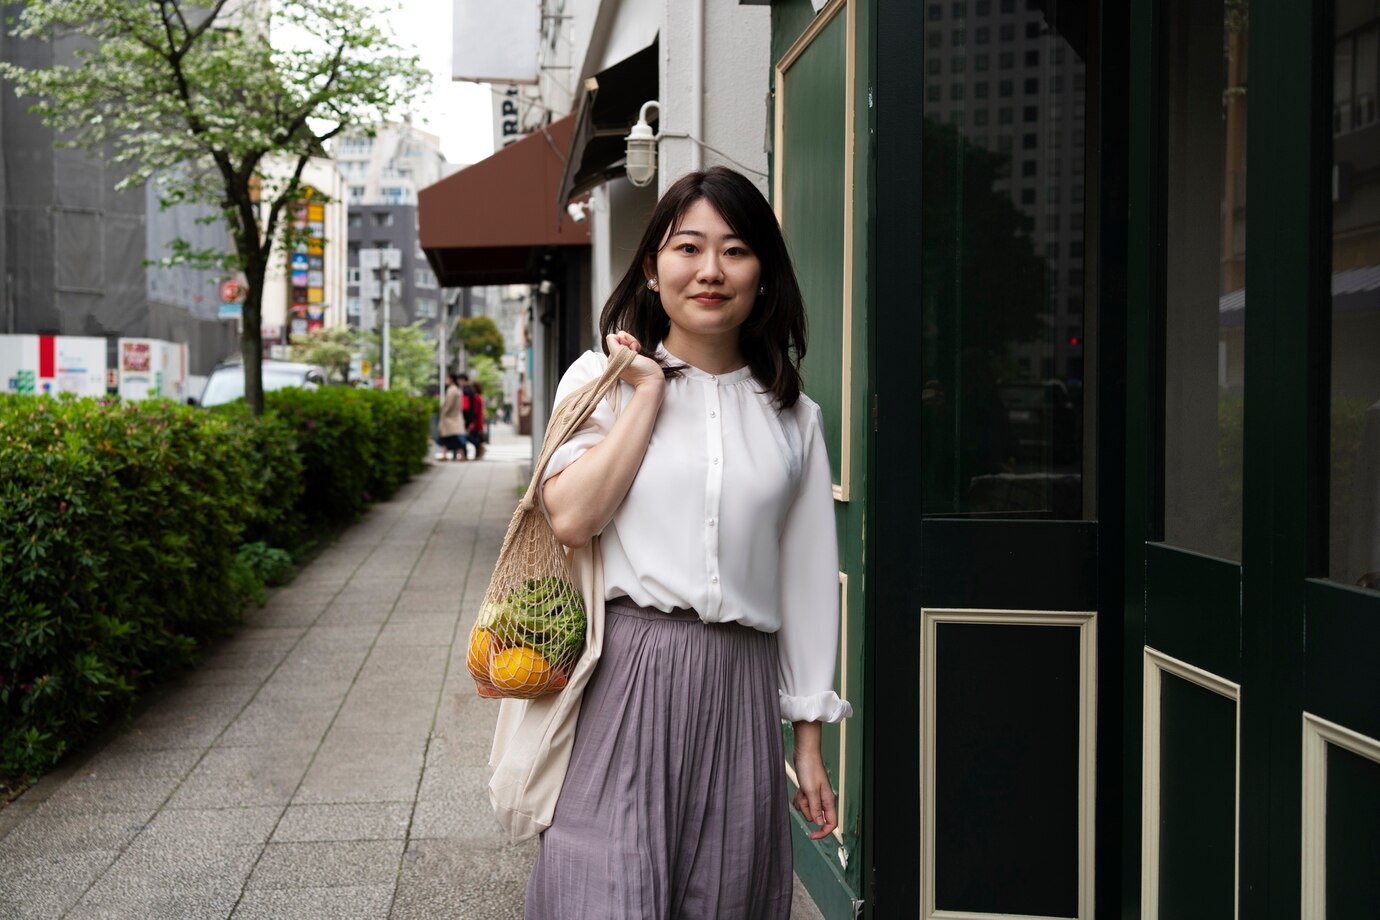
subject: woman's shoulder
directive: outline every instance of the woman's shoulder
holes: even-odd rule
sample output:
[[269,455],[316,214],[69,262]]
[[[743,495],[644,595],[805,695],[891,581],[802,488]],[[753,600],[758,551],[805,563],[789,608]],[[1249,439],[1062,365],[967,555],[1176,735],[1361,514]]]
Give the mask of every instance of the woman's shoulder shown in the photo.
[[557,388],[557,393],[553,405],[557,404],[567,395],[587,383],[601,376],[607,364],[607,357],[592,349],[581,354],[566,370],[562,376]]
[[812,426],[822,426],[822,410],[819,405],[802,391],[793,406],[782,413],[793,419],[802,433],[808,432]]

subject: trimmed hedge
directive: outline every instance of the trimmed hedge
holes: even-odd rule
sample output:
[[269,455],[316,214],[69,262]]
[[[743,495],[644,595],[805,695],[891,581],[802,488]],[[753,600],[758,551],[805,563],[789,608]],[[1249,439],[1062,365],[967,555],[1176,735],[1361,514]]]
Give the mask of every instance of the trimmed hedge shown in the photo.
[[371,499],[385,498],[423,465],[430,406],[400,394],[330,388],[269,393],[269,412],[256,420],[241,406],[209,412],[162,401],[143,402],[0,395],[0,775],[41,773],[77,742],[126,709],[140,690],[194,661],[199,646],[240,619],[246,599],[262,595],[265,561],[276,547],[300,556],[311,541],[351,522]]

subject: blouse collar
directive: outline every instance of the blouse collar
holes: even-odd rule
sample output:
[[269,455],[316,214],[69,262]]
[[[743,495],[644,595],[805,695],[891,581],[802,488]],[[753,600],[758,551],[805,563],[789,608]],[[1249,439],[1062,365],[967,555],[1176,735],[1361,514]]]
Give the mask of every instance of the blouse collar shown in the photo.
[[657,356],[661,360],[680,365],[684,367],[684,375],[690,378],[708,381],[714,381],[721,385],[736,383],[751,378],[752,371],[749,365],[730,372],[718,374],[711,374],[673,355],[663,345],[658,347]]

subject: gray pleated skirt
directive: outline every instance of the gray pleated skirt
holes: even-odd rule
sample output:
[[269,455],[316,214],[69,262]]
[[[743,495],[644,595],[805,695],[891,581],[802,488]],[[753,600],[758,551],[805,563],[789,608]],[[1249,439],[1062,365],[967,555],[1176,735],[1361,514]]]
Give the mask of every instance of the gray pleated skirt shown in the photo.
[[777,684],[776,636],[734,624],[703,624],[693,611],[662,612],[617,600],[608,602],[602,659],[585,691],[569,768],[551,827],[543,833],[526,897],[526,920],[787,920],[791,909],[792,867]]

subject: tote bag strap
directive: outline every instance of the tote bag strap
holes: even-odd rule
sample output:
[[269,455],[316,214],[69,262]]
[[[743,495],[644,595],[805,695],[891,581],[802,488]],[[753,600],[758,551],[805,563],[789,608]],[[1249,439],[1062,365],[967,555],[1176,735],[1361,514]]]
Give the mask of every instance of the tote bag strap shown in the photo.
[[599,403],[618,385],[620,376],[630,365],[637,355],[629,349],[619,345],[609,357],[606,367],[600,377],[585,384],[561,401],[549,422],[541,450],[533,469],[533,476],[520,505],[525,511],[535,507],[535,497],[545,471],[555,453],[590,417]]

